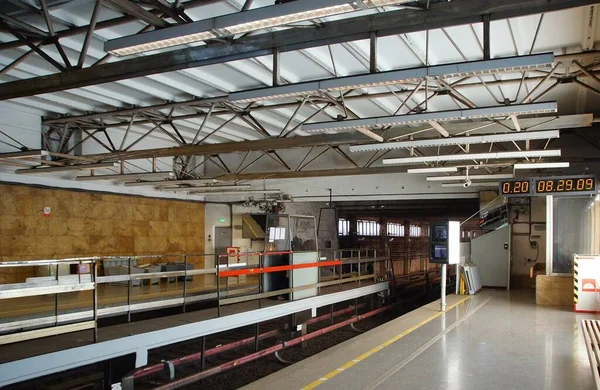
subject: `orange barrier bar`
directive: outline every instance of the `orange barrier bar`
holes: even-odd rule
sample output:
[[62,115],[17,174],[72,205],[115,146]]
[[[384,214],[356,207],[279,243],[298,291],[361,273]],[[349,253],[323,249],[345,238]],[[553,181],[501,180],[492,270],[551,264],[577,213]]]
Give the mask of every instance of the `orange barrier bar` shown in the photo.
[[342,264],[342,260],[335,260],[331,261],[327,261],[312,263],[301,264],[270,267],[258,268],[243,269],[226,271],[221,271],[219,274],[220,277],[234,277],[244,275],[253,275],[258,274],[278,272],[292,270],[297,269],[301,269],[317,267],[324,267],[340,265]]

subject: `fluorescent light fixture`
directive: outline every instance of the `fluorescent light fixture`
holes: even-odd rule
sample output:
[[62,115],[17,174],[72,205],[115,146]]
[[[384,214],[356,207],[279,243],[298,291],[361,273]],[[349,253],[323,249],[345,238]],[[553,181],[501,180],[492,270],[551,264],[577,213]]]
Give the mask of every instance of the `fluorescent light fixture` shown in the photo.
[[42,150],[31,150],[29,151],[23,151],[15,152],[1,153],[0,156],[0,160],[7,159],[13,159],[30,158],[47,156],[50,154],[48,151]]
[[567,162],[556,162],[554,163],[527,163],[515,164],[514,167],[515,170],[519,170],[540,169],[548,169],[569,168],[571,163]]
[[511,57],[471,62],[443,65],[432,66],[427,76],[432,77],[442,76],[447,77],[468,77],[499,73],[520,72],[531,70],[542,69],[550,67],[554,65],[554,53],[544,53],[535,55]]
[[404,3],[414,2],[416,0],[368,0],[366,1],[365,1],[369,6],[380,7],[388,5],[396,5]]
[[228,99],[230,101],[234,101],[238,103],[243,103],[277,99],[300,96],[310,93],[315,94],[320,88],[320,83],[317,81],[313,82],[309,82],[266,88],[238,92],[229,94]]
[[377,117],[349,120],[324,122],[308,124],[303,124],[300,130],[310,133],[319,133],[331,131],[354,131],[358,128],[365,127],[404,125],[424,123],[428,123],[431,121],[457,121],[470,119],[487,118],[503,118],[512,114],[519,115],[528,115],[557,112],[557,105],[555,101],[548,103],[540,103],[506,106],[500,106],[481,108],[447,111],[408,115]]
[[384,72],[329,79],[320,81],[318,89],[331,92],[342,91],[350,89],[357,89],[392,85],[402,83],[417,82],[428,76],[428,67],[417,68]]
[[82,176],[77,176],[76,179],[78,181],[90,181],[113,180],[141,180],[156,179],[174,177],[174,172],[144,172],[142,173],[116,174],[106,175]]
[[187,187],[161,187],[160,189],[163,191],[198,191],[196,190],[203,191],[214,190],[218,191],[227,190],[247,189],[251,189],[251,184],[240,184],[238,185],[223,185],[209,186]]
[[409,169],[408,168],[407,173],[421,174],[419,173],[451,173],[458,172],[458,167],[435,167],[431,168],[423,168]]
[[560,138],[560,130],[550,130],[548,131],[509,133],[485,135],[480,135],[456,137],[450,138],[417,140],[393,142],[363,145],[353,145],[349,147],[350,152],[369,152],[414,147],[418,148],[447,146],[460,145],[467,145],[504,142],[553,139]]
[[277,189],[265,189],[267,190],[251,189],[253,190],[223,191],[210,191],[206,190],[198,191],[191,191],[187,194],[198,195],[208,195],[206,196],[215,195],[236,195],[259,194],[278,194],[282,192],[281,190]]
[[[495,187],[499,186],[499,182],[480,182],[476,183],[471,183],[469,187]],[[444,188],[465,188],[464,183],[445,183],[441,185]]]
[[231,93],[227,99],[242,103],[298,96],[309,94],[315,94],[319,91],[335,92],[344,90],[386,86],[404,83],[418,82],[427,77],[435,77],[440,76],[449,77],[460,76],[464,77],[498,73],[509,70],[522,71],[541,68],[546,68],[554,64],[554,53],[504,58],[491,60],[467,62],[460,63],[382,72],[300,83]]
[[221,16],[135,35],[123,37],[105,42],[104,48],[106,52],[118,56],[122,56],[198,42],[223,36],[232,35],[279,26],[351,12],[359,9],[354,3],[348,0],[303,0],[284,3]]
[[482,180],[505,179],[511,179],[515,176],[511,174],[493,174],[491,175],[483,175],[461,176],[450,176],[428,177],[425,179],[428,181],[434,182],[453,181],[464,181],[468,179],[473,180]]
[[[316,1],[308,0],[299,1],[300,4],[286,3],[270,7],[259,8],[254,10],[263,15],[263,18],[255,21],[256,15],[243,15],[251,13],[248,11],[237,14],[228,15],[221,18],[216,26],[220,31],[228,35],[240,34],[299,22],[352,12],[356,10],[348,1],[326,1],[320,0]],[[230,26],[227,16],[233,21],[237,21],[241,19],[249,20],[246,22],[239,22]],[[328,4],[335,4],[337,5],[323,6]],[[220,27],[219,24],[224,24],[224,27]],[[320,5],[320,8],[314,8]]]
[[382,160],[384,165],[412,164],[427,163],[433,163],[451,161],[483,160],[504,159],[540,158],[543,157],[561,157],[561,149],[556,150],[523,151],[505,152],[476,153],[472,154],[459,154],[447,155],[414,157],[387,159]]
[[125,186],[153,186],[157,187],[166,186],[185,185],[208,184],[217,183],[219,180],[211,179],[186,179],[182,180],[170,180],[148,181],[141,181],[124,183]]
[[119,163],[94,163],[92,164],[87,164],[71,165],[59,167],[36,168],[24,169],[20,169],[15,171],[16,174],[28,174],[51,173],[63,172],[67,171],[92,169],[107,168],[119,167]]
[[[125,37],[105,42],[105,51],[117,57],[126,56],[156,50],[207,40],[216,38],[215,34],[209,31],[199,32],[193,32],[198,25],[193,26],[189,24],[178,25],[177,31],[170,29],[166,29],[156,30],[148,33],[130,36]],[[153,38],[146,36],[152,34]],[[191,32],[186,33],[187,29]]]

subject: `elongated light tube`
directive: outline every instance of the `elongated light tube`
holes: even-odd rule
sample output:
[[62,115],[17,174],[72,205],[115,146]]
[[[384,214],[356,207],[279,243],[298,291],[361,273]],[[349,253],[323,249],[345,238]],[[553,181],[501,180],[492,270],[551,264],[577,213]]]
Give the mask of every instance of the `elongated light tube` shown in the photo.
[[451,173],[458,172],[458,167],[435,167],[431,168],[422,168],[408,169],[407,172],[408,173],[418,174],[423,173]]
[[41,150],[31,150],[27,151],[22,151],[14,152],[0,153],[0,160],[10,159],[8,160],[17,159],[25,159],[29,158],[42,157],[50,155],[49,151]]
[[170,171],[168,172],[144,172],[140,173],[118,174],[103,175],[85,176],[77,176],[76,179],[78,181],[92,181],[113,180],[117,181],[130,180],[144,180],[165,178],[174,177],[174,173]]
[[560,137],[560,130],[551,130],[549,131],[510,133],[485,135],[464,136],[460,137],[442,138],[393,142],[363,145],[351,145],[349,148],[350,152],[369,152],[414,147],[418,148],[447,146],[460,145],[468,145],[488,143],[519,141],[535,140],[556,139]]
[[250,21],[221,28],[219,31],[230,35],[240,34],[248,32],[300,22],[310,20],[322,18],[330,16],[342,14],[355,11],[354,7],[348,3],[342,4],[310,10],[293,13],[257,20]]
[[264,7],[254,9],[197,21],[136,35],[128,36],[107,41],[104,47],[107,52],[117,56],[122,56],[198,42],[224,36],[231,35],[315,19],[352,12],[358,9],[353,2],[346,0],[302,0]]
[[384,165],[414,164],[425,163],[431,163],[453,161],[482,160],[507,159],[514,159],[546,157],[561,157],[561,149],[557,150],[520,151],[508,152],[495,152],[485,153],[463,154],[413,157],[386,159],[382,160]]
[[[176,35],[170,38],[165,38],[144,43],[136,44],[120,48],[110,49],[111,45],[105,45],[105,50],[111,54],[118,57],[131,55],[156,50],[202,41],[216,38],[215,34],[209,31],[203,31],[205,32],[192,33],[180,35]],[[164,30],[155,30],[159,32]],[[108,41],[107,44],[114,41]],[[145,34],[139,34],[143,36]]]
[[[471,183],[468,187],[495,187],[499,186],[499,182],[479,182],[475,183]],[[445,183],[440,185],[444,188],[458,188],[462,187],[463,188],[465,187],[463,183]]]
[[235,190],[251,190],[251,184],[240,184],[238,185],[221,185],[209,186],[187,187],[156,187],[163,191],[212,191]]
[[553,163],[526,163],[514,164],[514,169],[517,170],[542,169],[548,169],[569,168],[571,163],[567,162],[555,162]]
[[238,34],[291,24],[295,23],[343,14],[363,9],[365,4],[368,8],[375,8],[388,5],[397,5],[415,0],[367,0],[362,6],[353,1],[345,0],[301,0],[268,6],[202,20],[135,35],[115,39],[105,42],[105,51],[117,56],[122,56],[203,41],[225,36]]
[[397,5],[399,4],[412,2],[415,0],[367,0],[366,2],[369,6],[380,7],[390,5]]
[[168,180],[150,181],[146,181],[128,182],[123,184],[128,187],[133,186],[151,186],[160,187],[164,186],[165,187],[179,185],[186,185],[209,184],[218,183],[218,180],[212,179],[186,179],[182,180]]
[[528,115],[548,113],[553,113],[557,112],[557,102],[549,102],[547,103],[540,103],[506,106],[500,106],[481,108],[445,111],[408,115],[377,117],[338,121],[333,121],[307,124],[303,124],[301,128],[304,131],[310,133],[320,133],[332,131],[339,132],[355,131],[357,128],[364,127],[389,126],[425,123],[432,121],[457,121],[470,119],[487,118],[503,118],[510,115]]
[[464,181],[468,179],[473,180],[483,180],[506,179],[512,179],[514,176],[511,174],[493,174],[491,175],[482,175],[462,176],[450,176],[428,177],[425,179],[428,181],[434,182],[453,181]]
[[197,191],[191,191],[187,194],[198,195],[207,195],[205,196],[214,195],[236,195],[259,194],[278,194],[282,192],[281,190],[277,189],[267,189],[265,190],[254,189],[250,190],[246,190],[218,191],[211,191],[207,190]]
[[94,163],[90,164],[85,164],[71,165],[59,167],[36,168],[24,169],[19,169],[14,172],[17,174],[38,174],[63,172],[67,171],[92,169],[109,168],[118,167],[120,163]]

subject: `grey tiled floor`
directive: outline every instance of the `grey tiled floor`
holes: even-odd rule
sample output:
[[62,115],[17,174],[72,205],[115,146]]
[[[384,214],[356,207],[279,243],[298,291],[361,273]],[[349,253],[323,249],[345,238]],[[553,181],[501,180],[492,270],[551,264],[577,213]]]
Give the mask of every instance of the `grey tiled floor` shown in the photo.
[[[577,315],[565,308],[535,306],[535,296],[529,291],[506,292],[484,290],[471,299],[421,327],[394,343],[321,384],[318,390],[343,389],[455,389],[459,390],[482,389],[593,389],[594,385],[582,335],[578,326],[582,318],[597,317],[592,315]],[[402,332],[412,325],[409,316],[424,316],[416,310],[394,321],[314,357],[306,360],[253,384],[249,388],[299,389],[322,377],[332,370],[326,362],[334,361],[335,368]]]

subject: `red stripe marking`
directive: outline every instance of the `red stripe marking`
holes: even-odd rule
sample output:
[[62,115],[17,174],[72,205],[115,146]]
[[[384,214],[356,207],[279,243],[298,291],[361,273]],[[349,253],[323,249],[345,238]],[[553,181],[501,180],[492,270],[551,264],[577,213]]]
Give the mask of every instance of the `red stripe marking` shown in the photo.
[[243,269],[236,270],[222,271],[219,273],[220,277],[232,277],[244,275],[250,275],[268,273],[278,272],[292,270],[297,269],[301,269],[317,267],[323,267],[341,265],[343,261],[337,260],[327,261],[313,263],[300,264],[294,265],[290,265],[270,267],[259,268]]

